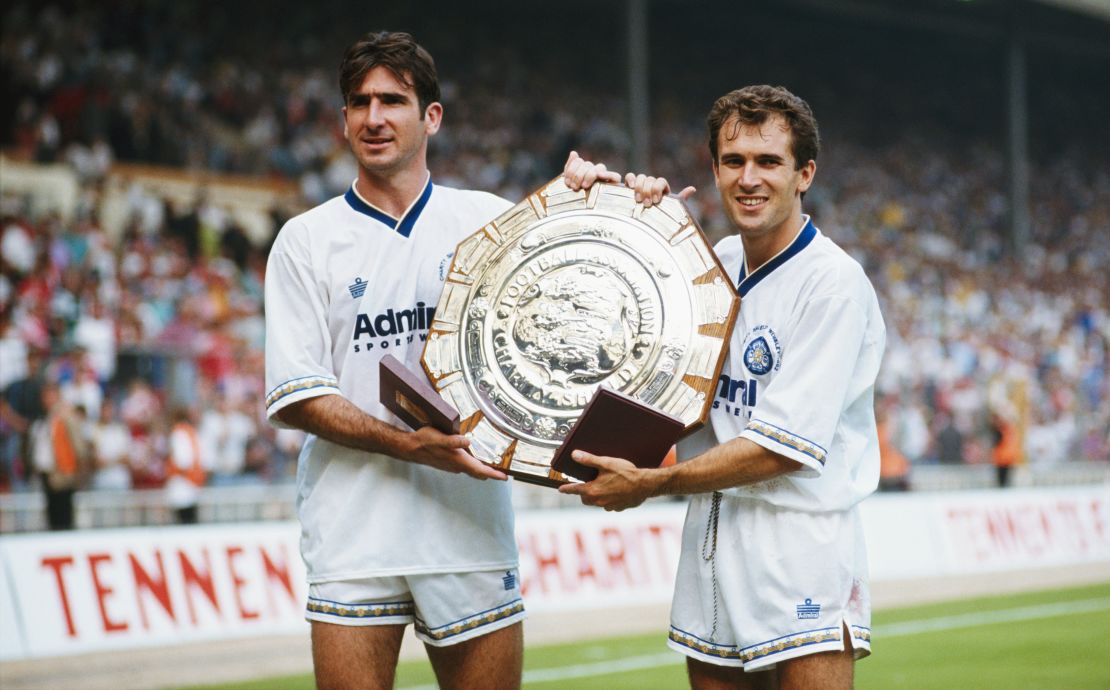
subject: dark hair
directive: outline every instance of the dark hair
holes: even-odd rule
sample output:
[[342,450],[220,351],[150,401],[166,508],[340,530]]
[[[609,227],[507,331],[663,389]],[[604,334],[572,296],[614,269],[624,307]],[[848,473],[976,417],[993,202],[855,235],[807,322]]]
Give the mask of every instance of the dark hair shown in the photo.
[[791,130],[791,152],[795,159],[795,169],[800,169],[811,160],[816,160],[820,147],[820,140],[816,120],[810,107],[805,101],[784,88],[765,85],[754,85],[733,91],[717,99],[711,109],[707,120],[709,140],[708,145],[714,165],[718,163],[718,141],[721,127],[734,116],[738,125],[761,125],[774,116],[781,115]]
[[422,117],[429,104],[440,101],[440,90],[434,61],[430,53],[418,44],[409,33],[383,31],[367,34],[348,48],[341,63],[339,71],[339,82],[344,104],[348,103],[350,95],[359,88],[367,73],[376,66],[383,66],[390,70],[398,80],[415,89]]

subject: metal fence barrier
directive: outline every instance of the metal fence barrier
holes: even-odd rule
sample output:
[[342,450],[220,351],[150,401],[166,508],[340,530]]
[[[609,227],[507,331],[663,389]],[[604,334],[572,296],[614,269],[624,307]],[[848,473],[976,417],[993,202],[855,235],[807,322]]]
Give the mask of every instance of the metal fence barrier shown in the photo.
[[[265,521],[295,519],[296,486],[292,483],[204,487],[198,505],[199,521],[206,523]],[[74,500],[77,529],[166,525],[175,523],[175,516],[161,490],[99,490],[78,492]],[[1075,462],[1051,467],[1020,466],[1013,469],[1011,484],[1016,487],[1110,484],[1110,463]],[[995,486],[995,469],[989,465],[953,466],[914,466],[909,480],[912,491],[946,491],[990,488]],[[0,495],[0,533],[33,532],[47,529],[44,497],[39,490]],[[513,504],[519,510],[552,509],[581,505],[576,497],[563,495],[553,490],[517,482],[513,487]]]

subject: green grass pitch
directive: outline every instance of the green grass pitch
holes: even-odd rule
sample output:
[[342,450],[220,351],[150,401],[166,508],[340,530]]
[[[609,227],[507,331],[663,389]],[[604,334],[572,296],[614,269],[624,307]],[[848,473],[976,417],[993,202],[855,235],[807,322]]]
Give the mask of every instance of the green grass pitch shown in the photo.
[[[876,611],[873,622],[873,655],[856,665],[856,687],[862,690],[957,688],[964,690],[1007,688],[1066,688],[1070,690],[1110,688],[1110,583],[1095,586],[1003,596]],[[586,690],[648,690],[686,687],[683,657],[666,649],[664,632],[591,641],[584,643],[526,647],[524,688],[540,690],[571,688]],[[203,690],[312,690],[311,676],[297,676],[234,684],[207,686]],[[398,670],[396,687],[427,690],[436,686],[427,661],[401,663]]]

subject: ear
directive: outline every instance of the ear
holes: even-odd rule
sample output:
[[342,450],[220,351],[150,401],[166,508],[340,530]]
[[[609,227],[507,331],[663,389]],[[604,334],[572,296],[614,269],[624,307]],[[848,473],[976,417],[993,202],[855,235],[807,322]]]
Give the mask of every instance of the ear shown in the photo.
[[815,161],[811,159],[798,171],[801,176],[798,188],[799,193],[805,193],[812,184],[816,171],[816,165]]
[[347,106],[344,105],[341,110],[343,118],[343,133],[344,139],[349,139],[349,133],[347,121]]
[[715,183],[719,182],[719,165],[718,160],[714,159],[711,164]]
[[442,104],[438,102],[433,102],[427,106],[424,116],[425,124],[425,131],[428,136],[434,135],[438,130],[442,122],[443,110]]

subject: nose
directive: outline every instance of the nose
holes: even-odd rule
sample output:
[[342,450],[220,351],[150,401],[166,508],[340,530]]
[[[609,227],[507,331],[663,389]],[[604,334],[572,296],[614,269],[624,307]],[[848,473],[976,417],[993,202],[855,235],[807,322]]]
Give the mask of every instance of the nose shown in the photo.
[[372,99],[367,110],[367,125],[371,127],[378,127],[384,124],[384,109],[381,103],[376,99]]
[[757,173],[758,172],[753,162],[747,162],[741,171],[738,181],[738,183],[742,188],[750,190],[758,187],[761,181]]

